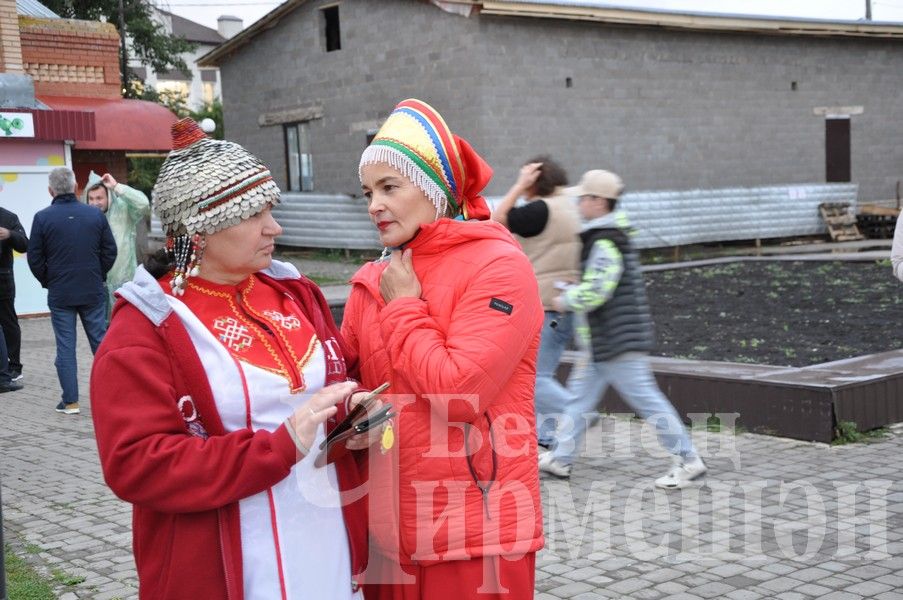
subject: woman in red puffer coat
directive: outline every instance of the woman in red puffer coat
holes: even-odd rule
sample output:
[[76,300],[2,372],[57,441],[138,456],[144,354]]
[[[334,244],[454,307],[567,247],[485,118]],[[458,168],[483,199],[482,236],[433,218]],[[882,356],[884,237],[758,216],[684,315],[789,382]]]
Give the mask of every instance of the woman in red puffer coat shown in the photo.
[[397,106],[361,159],[360,175],[371,217],[390,256],[366,265],[354,276],[342,328],[343,337],[359,355],[362,383],[372,388],[388,380],[397,418],[383,434],[382,453],[370,453],[370,527],[377,549],[365,576],[367,600],[467,598],[496,598],[533,598],[535,552],[543,546],[533,406],[536,357],[543,314],[532,266],[505,228],[490,220],[485,200],[479,195],[491,176],[491,169],[465,140],[451,134],[440,115],[422,101],[406,100]]

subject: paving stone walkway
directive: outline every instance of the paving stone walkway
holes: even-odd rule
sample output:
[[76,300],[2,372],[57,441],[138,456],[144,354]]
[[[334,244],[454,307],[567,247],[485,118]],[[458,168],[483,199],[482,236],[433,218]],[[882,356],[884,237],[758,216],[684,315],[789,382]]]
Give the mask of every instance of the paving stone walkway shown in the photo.
[[[651,481],[668,467],[650,432],[638,422],[622,416],[603,417],[589,432],[586,450],[569,481],[543,479],[547,546],[537,557],[537,600],[615,598],[698,600],[707,598],[804,600],[903,599],[903,428],[893,428],[888,438],[868,443],[833,447],[752,434],[693,432],[712,472],[702,485],[681,491],[655,491]],[[130,507],[115,498],[103,482],[97,458],[87,397],[91,358],[83,333],[78,343],[83,400],[81,416],[65,416],[52,411],[60,396],[53,363],[55,352],[49,318],[22,320],[26,389],[0,396],[0,469],[5,537],[15,550],[44,573],[85,579],[76,585],[57,585],[62,600],[137,598],[137,580],[130,548]]]

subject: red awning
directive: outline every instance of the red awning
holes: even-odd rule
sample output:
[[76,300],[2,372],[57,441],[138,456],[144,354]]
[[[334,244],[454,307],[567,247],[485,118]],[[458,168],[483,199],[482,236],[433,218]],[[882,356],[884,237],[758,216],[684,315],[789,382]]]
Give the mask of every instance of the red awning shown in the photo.
[[142,152],[168,152],[172,148],[170,126],[177,121],[177,117],[163,106],[153,102],[133,99],[113,99],[78,97],[38,96],[40,100],[55,110],[86,111],[94,113],[96,137],[93,141],[76,140],[75,149],[86,150],[114,150]]
[[27,112],[33,115],[35,140],[80,140],[89,141],[95,139],[95,117],[93,113],[80,111],[62,110],[13,109],[9,112]]

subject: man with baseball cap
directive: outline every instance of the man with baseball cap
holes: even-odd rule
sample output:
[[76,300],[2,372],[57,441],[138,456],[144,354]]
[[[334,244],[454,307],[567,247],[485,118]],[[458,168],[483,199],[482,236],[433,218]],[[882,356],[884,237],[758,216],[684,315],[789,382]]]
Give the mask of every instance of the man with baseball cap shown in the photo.
[[706,473],[707,467],[699,456],[686,429],[674,408],[658,387],[647,356],[654,346],[653,326],[637,251],[630,240],[631,230],[626,214],[616,208],[624,186],[619,176],[606,170],[591,170],[584,174],[579,184],[567,190],[579,199],[579,211],[585,222],[580,235],[583,243],[581,255],[583,270],[581,281],[555,298],[556,310],[585,313],[589,332],[587,343],[593,360],[578,367],[568,383],[573,400],[564,409],[553,449],[540,458],[540,470],[561,477],[568,477],[575,454],[583,439],[588,418],[596,414],[597,403],[610,383],[630,407],[656,427],[659,442],[675,459],[669,472],[655,481],[658,487],[666,489],[683,488]]

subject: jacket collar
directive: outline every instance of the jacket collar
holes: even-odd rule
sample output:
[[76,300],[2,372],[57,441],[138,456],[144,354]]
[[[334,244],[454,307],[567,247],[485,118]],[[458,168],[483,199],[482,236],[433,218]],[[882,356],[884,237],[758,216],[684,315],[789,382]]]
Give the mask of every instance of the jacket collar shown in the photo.
[[54,197],[51,204],[75,202],[79,201],[74,193],[67,193],[65,194],[61,194]]
[[595,229],[609,229],[613,228],[626,229],[630,229],[630,223],[625,212],[617,209],[603,216],[584,223],[581,229],[583,232]]

